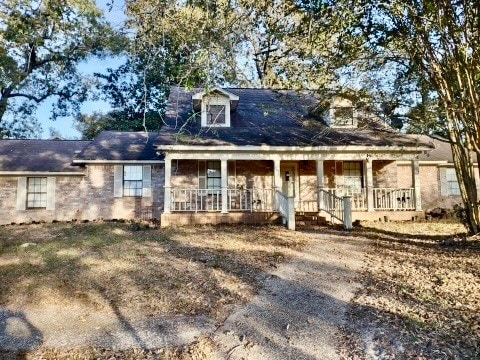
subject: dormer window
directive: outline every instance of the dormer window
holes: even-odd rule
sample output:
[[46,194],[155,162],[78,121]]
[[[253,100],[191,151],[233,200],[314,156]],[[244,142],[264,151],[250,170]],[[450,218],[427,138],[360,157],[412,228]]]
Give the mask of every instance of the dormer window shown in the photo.
[[212,105],[208,104],[207,106],[206,113],[206,121],[207,125],[218,125],[218,126],[227,124],[226,123],[226,106],[224,105]]
[[335,97],[332,102],[329,113],[329,120],[330,126],[335,127],[357,128],[357,118],[355,109],[351,100],[341,97]]
[[194,110],[201,112],[201,127],[230,127],[231,121],[231,113],[235,111],[238,104],[239,98],[238,96],[234,94],[219,88],[215,88],[210,91],[198,93],[192,96]]
[[339,107],[341,108],[336,108],[334,109],[333,120],[334,125],[339,126],[354,126],[354,111],[353,107]]

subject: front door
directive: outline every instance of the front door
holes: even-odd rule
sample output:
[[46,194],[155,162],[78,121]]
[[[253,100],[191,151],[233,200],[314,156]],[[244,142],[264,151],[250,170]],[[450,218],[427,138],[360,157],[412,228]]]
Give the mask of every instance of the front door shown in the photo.
[[282,192],[289,197],[297,197],[296,190],[296,170],[295,166],[292,166],[286,165],[281,167],[282,185]]

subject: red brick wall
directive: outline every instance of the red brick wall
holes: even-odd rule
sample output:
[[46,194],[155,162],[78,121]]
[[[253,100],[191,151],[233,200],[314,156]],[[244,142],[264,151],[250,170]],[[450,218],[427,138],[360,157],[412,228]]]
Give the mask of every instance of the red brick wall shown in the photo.
[[397,188],[397,169],[396,162],[394,161],[372,160],[373,182],[373,186],[377,188]]
[[150,217],[151,211],[156,219],[163,208],[164,188],[164,170],[163,165],[152,166],[152,197],[146,198],[138,198],[130,197],[114,198],[113,193],[114,165],[93,165],[87,167],[85,176],[56,176],[55,189],[55,210],[36,209],[16,210],[18,176],[0,176],[0,224],[21,223],[36,221],[54,221],[113,219],[131,219],[146,216]]

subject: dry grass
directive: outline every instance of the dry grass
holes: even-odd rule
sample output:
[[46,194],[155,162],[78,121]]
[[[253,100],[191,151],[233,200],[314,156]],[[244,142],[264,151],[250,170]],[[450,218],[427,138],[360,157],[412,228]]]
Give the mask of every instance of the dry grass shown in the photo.
[[355,299],[349,318],[350,323],[346,330],[350,335],[350,354],[345,357],[416,358],[432,359],[455,358],[480,358],[480,245],[478,241],[465,240],[464,228],[460,224],[449,222],[423,222],[421,223],[374,223],[364,224],[359,234],[372,240],[362,278],[364,286]]
[[[225,316],[228,305],[247,301],[256,291],[266,269],[273,267],[304,245],[308,239],[304,236],[294,236],[282,227],[220,226],[191,227],[163,230],[132,230],[132,225],[117,223],[100,224],[50,224],[4,227],[0,228],[0,305],[19,307],[52,303],[59,304],[77,301],[90,305],[97,310],[113,304],[124,313],[134,312],[145,316],[162,315],[192,315],[205,314],[220,319]],[[36,244],[24,247],[26,243]]]
[[31,354],[8,354],[4,359],[0,350],[0,358],[3,360],[19,360],[23,359],[48,360],[85,360],[89,359],[102,360],[111,360],[115,359],[130,360],[204,360],[209,358],[215,346],[210,338],[201,338],[191,344],[179,347],[162,348],[152,350],[138,349],[140,348],[125,350],[100,349],[89,347],[80,347],[69,349],[43,349]]

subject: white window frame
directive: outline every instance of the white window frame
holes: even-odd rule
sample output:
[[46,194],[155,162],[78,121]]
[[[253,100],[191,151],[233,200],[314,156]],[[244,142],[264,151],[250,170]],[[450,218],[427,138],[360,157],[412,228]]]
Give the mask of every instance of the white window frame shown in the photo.
[[[347,128],[357,128],[358,126],[357,113],[356,109],[352,106],[338,106],[330,109],[329,117],[330,119],[330,127]],[[347,109],[351,109],[352,111],[352,118],[351,123],[347,124],[339,124],[338,121],[336,113],[338,111],[344,110]]]
[[445,171],[445,179],[447,187],[446,186],[447,195],[450,196],[460,196],[460,189],[456,173],[455,168],[446,168]]
[[[343,167],[342,171],[343,177],[343,187],[345,195],[352,195],[362,193],[364,185],[363,174],[363,163],[360,161],[343,161],[342,167]],[[353,171],[357,171],[358,170],[359,174],[357,175],[346,175],[347,172]],[[348,184],[353,180],[359,182],[358,186]],[[355,169],[347,168],[353,164],[355,165]],[[358,164],[358,169],[356,167]]]
[[[26,182],[26,209],[46,209],[48,202],[48,178],[46,177],[32,176],[34,177],[27,177]],[[37,182],[39,180],[42,182],[39,184],[30,184],[30,182]],[[40,196],[41,200],[37,200],[34,198],[39,198],[37,197]],[[32,194],[34,199],[30,200]],[[35,203],[40,203],[40,205],[35,205]],[[29,205],[32,203],[33,201],[33,205]],[[32,187],[34,188],[32,192]]]
[[[206,188],[209,190],[220,190],[221,188],[221,161],[215,160],[207,160],[206,163]],[[213,176],[213,172],[217,173],[218,170],[218,177],[217,175]],[[218,186],[215,186],[215,183],[218,183]]]
[[[210,96],[206,95],[202,97],[201,116],[201,123],[202,127],[230,127],[231,122],[230,115],[230,99],[226,96]],[[209,110],[208,112],[210,106],[220,106],[224,107],[225,117],[225,122],[219,123],[214,122],[209,124],[208,120]]]
[[[123,191],[123,197],[142,197],[143,183],[143,165],[123,165],[123,177],[122,181]],[[137,175],[140,174],[140,178],[129,178],[134,175]],[[135,187],[127,186],[127,181],[129,185],[133,183],[137,184]],[[134,167],[137,171],[132,171]],[[138,187],[138,182],[141,185]]]

